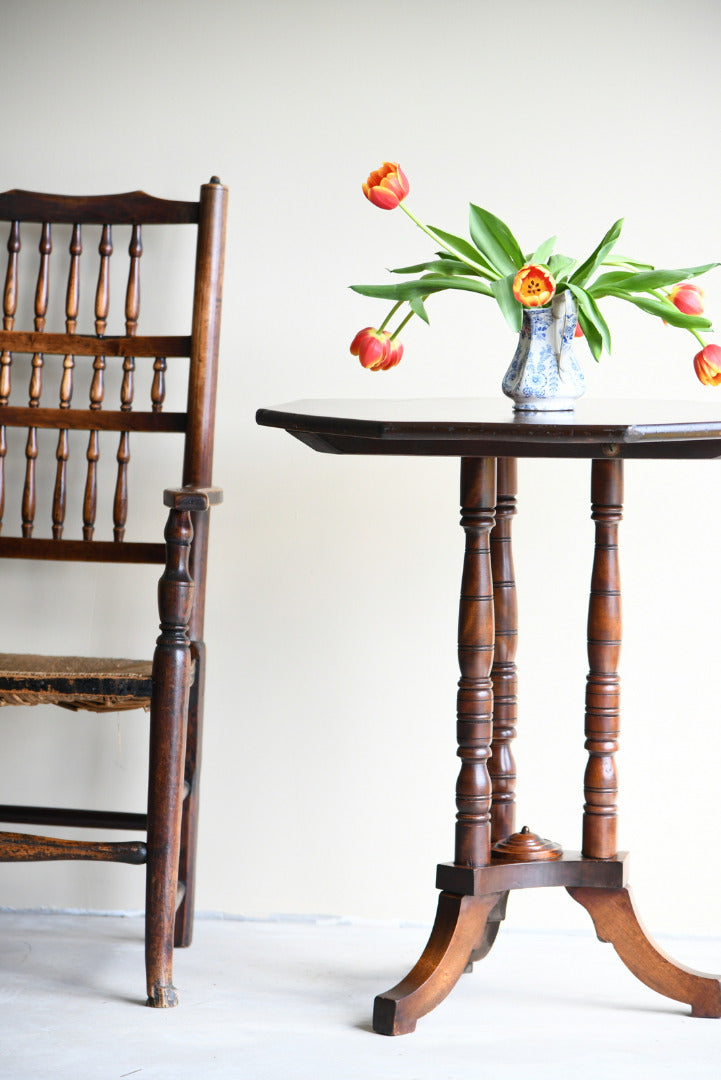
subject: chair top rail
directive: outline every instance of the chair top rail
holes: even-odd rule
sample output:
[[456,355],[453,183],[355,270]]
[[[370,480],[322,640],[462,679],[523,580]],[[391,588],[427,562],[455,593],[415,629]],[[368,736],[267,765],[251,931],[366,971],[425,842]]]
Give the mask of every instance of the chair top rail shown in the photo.
[[14,189],[0,194],[0,220],[69,224],[83,223],[92,224],[196,224],[199,219],[199,203],[186,201],[157,198],[140,190],[114,195],[67,196]]

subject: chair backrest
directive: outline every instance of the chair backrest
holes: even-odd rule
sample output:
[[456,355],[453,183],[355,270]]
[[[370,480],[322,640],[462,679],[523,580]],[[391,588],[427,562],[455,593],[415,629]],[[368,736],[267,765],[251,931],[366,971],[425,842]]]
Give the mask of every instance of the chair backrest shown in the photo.
[[[126,540],[131,433],[180,433],[183,438],[182,485],[211,486],[218,347],[224,254],[227,191],[215,177],[201,188],[199,202],[158,199],[139,191],[109,196],[70,197],[13,190],[0,195],[0,221],[9,222],[2,328],[0,332],[0,557],[14,558],[163,563],[164,543]],[[193,300],[183,335],[142,335],[140,288],[144,226],[189,225],[197,228]],[[114,443],[112,520],[106,540],[97,520],[100,452],[109,431]],[[190,638],[202,636],[208,514],[202,514],[197,524],[191,570],[196,583],[196,603]],[[114,246],[118,230],[127,234],[128,265],[122,288],[121,334],[106,334],[112,327],[110,293],[117,280]],[[166,381],[185,375],[183,358],[187,358],[187,403],[182,411],[166,411]],[[38,519],[39,459],[50,455],[49,513],[45,520]],[[82,474],[81,523],[68,520],[70,474]],[[20,252],[27,231],[38,245],[38,261],[26,278]],[[81,287],[90,277],[92,294],[91,327],[79,325]],[[24,443],[13,470],[7,435],[20,427]],[[144,407],[136,407],[136,384],[143,364],[149,391]],[[113,367],[120,369],[115,378],[116,404],[108,407],[106,393]],[[179,274],[166,265],[162,285],[171,294]],[[145,230],[146,247],[163,247],[158,232]],[[63,253],[59,287],[54,272],[53,247]],[[20,482],[17,503],[11,503],[10,483],[13,471]],[[159,478],[159,488],[178,483],[178,474]],[[25,306],[32,312],[22,328],[18,311]],[[78,456],[78,438],[82,439],[81,470],[72,455]],[[60,326],[48,326],[53,310]],[[87,269],[88,253],[97,264]]]

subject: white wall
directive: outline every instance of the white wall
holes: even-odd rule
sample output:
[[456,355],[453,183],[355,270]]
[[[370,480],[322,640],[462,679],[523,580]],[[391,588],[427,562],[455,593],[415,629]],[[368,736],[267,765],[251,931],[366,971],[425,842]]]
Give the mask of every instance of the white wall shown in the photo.
[[[496,396],[514,341],[490,301],[452,295],[429,304],[433,325],[408,327],[402,366],[384,376],[363,372],[346,349],[357,328],[377,320],[384,306],[347,291],[350,282],[383,280],[384,268],[426,256],[430,246],[401,214],[381,214],[361,197],[360,181],[385,158],[399,159],[411,180],[411,205],[428,221],[462,233],[470,199],[508,219],[528,247],[556,231],[567,251],[585,254],[618,215],[628,219],[621,250],[664,266],[721,258],[718,194],[719,6],[712,0],[669,2],[531,3],[300,0],[139,2],[6,0],[0,11],[5,99],[1,123],[0,186],[75,192],[143,189],[188,199],[215,172],[231,189],[216,470],[227,500],[214,516],[207,624],[209,662],[198,900],[200,909],[252,915],[318,912],[427,921],[435,911],[434,866],[452,855],[455,775],[455,627],[462,535],[457,525],[457,462],[317,456],[282,433],[255,427],[255,408],[301,397]],[[719,732],[718,616],[718,464],[631,464],[627,472],[628,509],[622,535],[625,606],[621,843],[634,851],[633,880],[647,923],[658,929],[718,933],[721,868],[717,845]],[[586,608],[592,539],[587,504],[587,464],[523,463],[516,553],[521,609],[520,819],[571,848],[580,845]],[[146,721],[136,715],[99,720],[9,709],[0,714],[3,799],[140,807]],[[693,339],[610,303],[614,357],[587,363],[591,396],[721,401],[692,377]],[[123,908],[142,906],[142,871],[116,867],[59,864],[0,868],[0,905]],[[129,652],[148,653],[156,634],[152,599],[145,620],[108,619],[100,605],[128,590],[71,568],[59,597],[67,641],[86,653],[129,636]],[[53,648],[38,607],[49,589],[45,568],[17,564],[3,570],[4,605],[23,647]],[[586,915],[557,891],[514,898],[510,917],[522,925],[586,925]],[[721,321],[721,275],[706,283],[710,311]],[[59,738],[60,719],[74,731],[73,749]],[[6,617],[0,649],[15,646]]]

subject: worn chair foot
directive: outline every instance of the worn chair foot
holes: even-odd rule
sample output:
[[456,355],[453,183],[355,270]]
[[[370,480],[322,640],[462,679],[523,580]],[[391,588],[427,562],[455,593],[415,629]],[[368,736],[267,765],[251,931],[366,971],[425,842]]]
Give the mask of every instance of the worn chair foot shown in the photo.
[[612,944],[620,958],[636,977],[658,993],[691,1006],[693,1017],[721,1018],[721,982],[718,977],[707,975],[676,963],[655,944],[643,927],[635,910],[629,888],[604,889],[579,887],[571,887],[567,890],[574,899],[588,910],[600,941]]
[[178,997],[176,989],[172,984],[163,986],[154,985],[147,999],[146,1003],[149,1007],[160,1008],[171,1008],[178,1005]]
[[395,1035],[410,1033],[415,1029],[416,1021],[436,1007],[451,991],[465,970],[471,956],[482,948],[490,913],[497,907],[500,895],[495,893],[478,897],[440,892],[436,919],[427,945],[417,964],[403,980],[390,990],[374,999],[373,1028],[378,1034]]

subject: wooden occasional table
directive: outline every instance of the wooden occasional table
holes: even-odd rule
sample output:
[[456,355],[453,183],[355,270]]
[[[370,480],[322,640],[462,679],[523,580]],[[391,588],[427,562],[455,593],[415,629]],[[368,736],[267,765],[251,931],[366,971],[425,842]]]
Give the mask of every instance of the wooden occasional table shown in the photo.
[[[721,457],[721,419],[713,408],[697,404],[583,401],[570,413],[513,414],[510,404],[500,400],[436,400],[414,401],[301,401],[257,412],[258,424],[282,428],[317,451],[344,454],[455,456],[461,458],[461,522],[466,538],[459,613],[458,652],[461,675],[457,695],[457,752],[461,762],[456,791],[455,861],[437,866],[438,912],[428,943],[416,966],[395,987],[375,998],[373,1030],[387,1035],[411,1032],[419,1019],[446,997],[470,963],[485,956],[495,941],[510,889],[561,885],[591,914],[599,939],[612,943],[623,962],[642,981],[661,994],[689,1004],[695,1017],[721,1017],[721,981],[675,963],[654,944],[639,922],[627,883],[626,854],[617,852],[616,827],[617,778],[614,759],[619,733],[619,679],[617,671],[621,637],[621,605],[617,535],[622,513],[624,458],[676,459]],[[596,532],[589,607],[585,735],[588,758],[584,779],[582,852],[570,853],[524,829],[514,831],[515,768],[511,747],[517,720],[516,667],[517,613],[510,526],[516,509],[516,459],[522,457],[591,459],[591,508]]]

